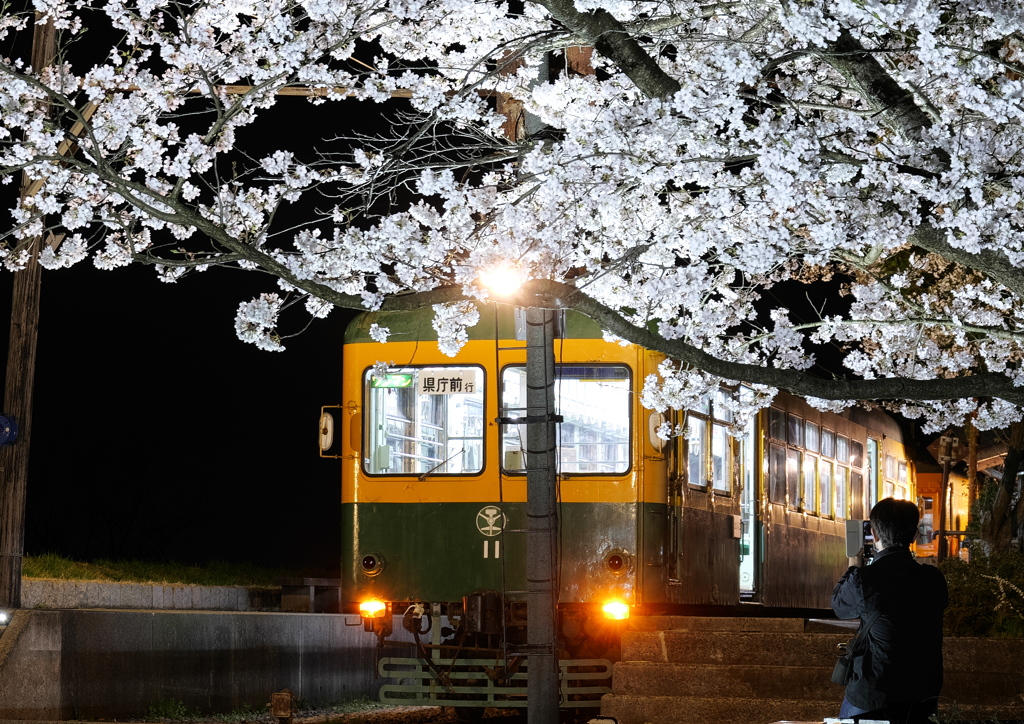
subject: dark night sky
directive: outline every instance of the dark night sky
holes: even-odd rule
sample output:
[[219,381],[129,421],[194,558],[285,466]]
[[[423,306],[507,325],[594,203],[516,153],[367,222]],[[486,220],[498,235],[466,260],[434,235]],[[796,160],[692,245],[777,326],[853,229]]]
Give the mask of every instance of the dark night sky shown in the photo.
[[[339,467],[337,461],[317,457],[316,436],[319,406],[340,401],[341,336],[348,314],[339,309],[287,343],[285,353],[265,353],[235,338],[232,317],[239,302],[276,286],[268,276],[215,269],[170,285],[159,282],[150,268],[127,268],[104,273],[86,262],[68,270],[44,271],[26,529],[26,553],[51,551],[78,558],[109,557],[193,561],[222,559],[299,568],[330,568],[337,565],[339,546]],[[0,310],[9,311],[11,276],[4,271],[0,280]],[[291,314],[295,328],[303,321],[304,311]],[[3,345],[6,349],[8,314],[4,312]]]
[[[257,273],[215,268],[166,285],[149,267],[99,271],[87,260],[68,270],[44,271],[26,528],[26,553],[36,554],[50,551],[81,559],[108,557],[199,562],[218,559],[327,571],[338,567],[340,543],[340,472],[338,461],[317,457],[316,436],[320,405],[340,403],[342,333],[351,313],[340,309],[288,341],[283,353],[267,353],[237,339],[232,326],[238,303],[277,289],[274,278]],[[267,128],[293,129],[300,122],[307,133],[274,135],[272,142],[299,151],[320,139],[379,123],[381,106],[346,101],[341,113],[336,106],[314,107],[303,99],[289,97],[264,114],[264,121],[239,132],[239,144],[258,156],[267,150]],[[5,365],[12,275],[0,269],[0,363]],[[0,226],[13,223],[8,215],[19,184],[0,185]],[[31,33],[21,33],[0,47],[0,54],[27,55]],[[297,332],[310,319],[302,309],[287,311],[281,333]],[[95,40],[78,48],[77,61],[89,65],[89,51],[102,48]],[[290,220],[306,210],[287,209]]]

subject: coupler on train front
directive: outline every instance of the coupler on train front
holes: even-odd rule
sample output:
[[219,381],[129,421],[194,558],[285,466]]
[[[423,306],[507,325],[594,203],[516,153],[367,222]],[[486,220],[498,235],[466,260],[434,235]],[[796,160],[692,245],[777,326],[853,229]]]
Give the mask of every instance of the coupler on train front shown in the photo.
[[[380,689],[380,701],[393,705],[453,707],[467,715],[474,708],[526,708],[530,657],[526,641],[527,605],[521,601],[504,602],[499,592],[481,590],[454,602],[368,602],[359,606],[365,629],[377,635],[378,643],[377,675],[385,680]],[[560,708],[598,711],[601,697],[611,691],[612,662],[618,658],[620,627],[596,606],[560,606],[558,642]],[[401,629],[397,629],[393,619],[401,614]]]

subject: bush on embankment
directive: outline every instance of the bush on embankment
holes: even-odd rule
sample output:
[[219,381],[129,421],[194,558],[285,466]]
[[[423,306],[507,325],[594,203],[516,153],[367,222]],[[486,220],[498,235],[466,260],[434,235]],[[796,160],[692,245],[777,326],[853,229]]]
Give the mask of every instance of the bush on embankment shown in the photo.
[[1024,637],[1024,555],[1016,552],[987,556],[976,555],[969,564],[957,558],[945,560],[939,566],[948,581],[950,602],[945,614],[945,634],[951,636]]
[[23,577],[30,578],[65,580],[80,580],[127,583],[144,583],[213,586],[273,587],[275,578],[309,576],[308,572],[269,568],[242,563],[213,561],[197,566],[174,562],[153,562],[133,560],[116,561],[100,559],[90,562],[80,562],[56,554],[49,553],[40,555],[25,556],[23,560]]

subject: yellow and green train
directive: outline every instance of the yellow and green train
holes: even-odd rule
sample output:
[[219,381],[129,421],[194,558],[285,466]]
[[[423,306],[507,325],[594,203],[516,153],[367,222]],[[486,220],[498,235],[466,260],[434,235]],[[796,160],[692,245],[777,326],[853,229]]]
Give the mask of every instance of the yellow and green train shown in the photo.
[[[638,398],[646,376],[656,374],[663,354],[606,341],[597,323],[569,311],[554,342],[557,410],[558,632],[568,707],[595,703],[602,687],[589,685],[602,674],[598,660],[615,658],[618,626],[606,622],[606,603],[619,617],[691,611],[698,605],[751,614],[768,609],[826,609],[832,587],[845,568],[844,520],[862,517],[881,496],[914,497],[914,471],[897,424],[880,411],[819,412],[800,399],[782,394],[744,429],[736,431],[726,400],[750,391],[725,385],[696,409],[662,415],[643,409]],[[480,304],[481,319],[456,357],[439,352],[430,310],[360,314],[345,333],[340,436],[342,471],[342,599],[384,643],[396,636],[415,639],[419,658],[383,658],[380,671],[400,682],[383,688],[384,699],[460,706],[521,705],[526,611],[525,426],[501,423],[526,413],[526,355],[521,313],[508,305]],[[665,443],[654,432],[663,421],[684,426],[686,433]],[[386,344],[370,338],[373,324],[390,331]],[[400,616],[405,633],[391,623]]]

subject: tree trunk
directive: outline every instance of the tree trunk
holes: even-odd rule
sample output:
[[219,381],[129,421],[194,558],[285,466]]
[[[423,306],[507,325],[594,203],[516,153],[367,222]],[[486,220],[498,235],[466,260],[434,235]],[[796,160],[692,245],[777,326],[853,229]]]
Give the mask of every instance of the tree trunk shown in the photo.
[[[0,448],[0,607],[17,608],[21,607],[21,585],[26,493],[30,445],[41,276],[42,269],[37,260],[42,238],[33,240],[33,252],[27,268],[14,276],[8,357],[5,381],[4,413],[14,418],[19,427],[19,435],[14,444]],[[55,55],[55,29],[52,21],[34,26],[31,64],[35,73],[51,64]],[[22,194],[28,193],[29,182],[27,176],[23,179]]]
[[968,515],[970,516],[972,508],[978,497],[978,472],[977,468],[978,456],[978,431],[973,423],[973,419],[969,418],[965,424],[965,435],[967,443],[968,453],[967,459],[968,471]]
[[1017,484],[1017,476],[1024,458],[1024,422],[1016,422],[1011,425],[1007,454],[1005,459],[1003,473],[995,500],[982,525],[981,533],[983,546],[988,553],[995,553],[1008,551],[1019,525],[1022,512],[1020,502],[1015,507],[1012,502]]
[[31,433],[33,391],[40,292],[41,269],[34,256],[26,270],[15,275],[13,292],[9,350],[6,374],[6,390],[4,412],[15,419],[19,427],[19,436],[14,444],[0,448],[0,607],[19,608],[21,604],[21,583],[27,479]]

